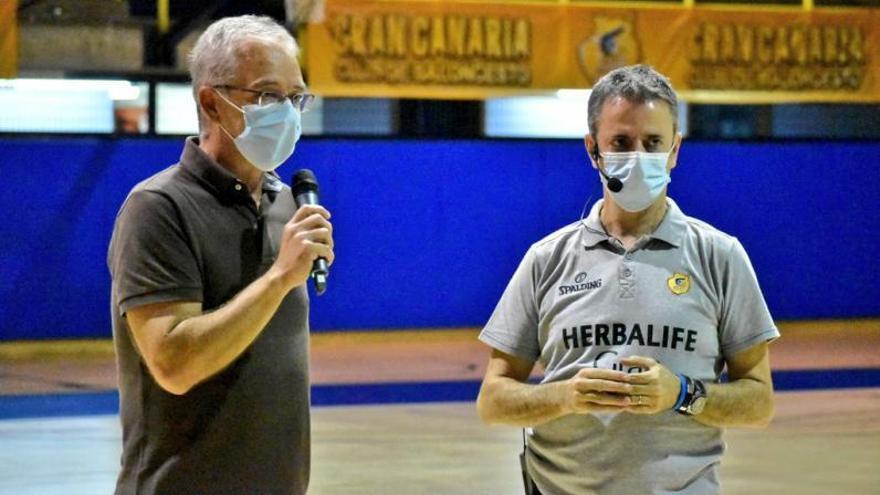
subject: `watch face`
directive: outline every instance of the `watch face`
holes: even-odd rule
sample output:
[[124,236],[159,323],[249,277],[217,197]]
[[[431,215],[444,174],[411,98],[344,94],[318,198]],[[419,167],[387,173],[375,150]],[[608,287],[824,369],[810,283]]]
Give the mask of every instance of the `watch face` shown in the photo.
[[697,397],[688,408],[688,413],[692,415],[696,415],[701,413],[705,406],[706,401],[706,397]]

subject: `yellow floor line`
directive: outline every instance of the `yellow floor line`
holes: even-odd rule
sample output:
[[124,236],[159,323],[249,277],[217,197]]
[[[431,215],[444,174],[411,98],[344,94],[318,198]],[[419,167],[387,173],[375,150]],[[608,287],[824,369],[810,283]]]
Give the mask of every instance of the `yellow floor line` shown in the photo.
[[[476,340],[480,328],[467,327],[460,328],[373,330],[322,332],[313,332],[311,337],[313,346],[331,345],[341,341],[363,343],[405,343],[456,342]],[[114,352],[112,339],[77,339],[75,340],[53,340],[0,342],[0,360],[16,360],[61,357],[79,357],[88,358],[112,356]],[[880,329],[880,318],[780,321],[778,325],[783,335],[824,335],[840,333],[876,336]]]

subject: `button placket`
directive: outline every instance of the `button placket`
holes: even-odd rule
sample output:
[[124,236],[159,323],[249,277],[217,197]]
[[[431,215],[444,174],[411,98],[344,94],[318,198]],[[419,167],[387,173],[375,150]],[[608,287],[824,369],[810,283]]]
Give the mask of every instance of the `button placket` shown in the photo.
[[631,298],[635,297],[636,285],[634,269],[632,263],[632,259],[633,257],[631,252],[626,252],[620,265],[618,274],[619,296],[621,298]]

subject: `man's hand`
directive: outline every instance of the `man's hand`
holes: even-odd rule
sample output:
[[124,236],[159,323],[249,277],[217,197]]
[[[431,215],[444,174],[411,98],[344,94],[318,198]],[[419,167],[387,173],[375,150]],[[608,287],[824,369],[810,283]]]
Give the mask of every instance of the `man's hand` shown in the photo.
[[671,410],[677,401],[681,389],[679,377],[652,358],[637,356],[632,356],[621,359],[621,363],[627,366],[638,367],[645,371],[628,375],[626,381],[632,386],[628,393],[631,400],[630,405],[626,410],[635,414],[654,414]]
[[563,409],[569,413],[584,414],[602,412],[620,412],[635,404],[632,399],[634,386],[626,382],[628,378],[626,373],[619,371],[601,368],[583,368],[573,377],[567,380],[562,388],[563,398]]
[[330,266],[334,261],[332,225],[329,221],[330,213],[320,205],[303,205],[296,212],[290,221],[285,225],[277,258],[270,271],[280,278],[285,287],[289,290],[306,282],[312,269],[313,262],[319,257],[325,258]]

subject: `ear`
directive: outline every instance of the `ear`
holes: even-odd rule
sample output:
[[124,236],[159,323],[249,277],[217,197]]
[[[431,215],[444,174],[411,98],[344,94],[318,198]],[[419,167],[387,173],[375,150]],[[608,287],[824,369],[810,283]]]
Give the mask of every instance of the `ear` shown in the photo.
[[598,149],[598,145],[593,139],[591,134],[586,134],[584,138],[584,142],[587,154],[594,169],[597,169],[598,166],[597,161],[597,157],[594,152],[594,151]]
[[219,114],[217,96],[215,90],[207,86],[202,86],[197,93],[198,100],[200,109],[211,121],[215,122],[219,121]]
[[668,170],[671,170],[676,167],[677,161],[683,138],[682,134],[678,131],[674,136],[672,148],[670,149],[670,153],[668,165]]

